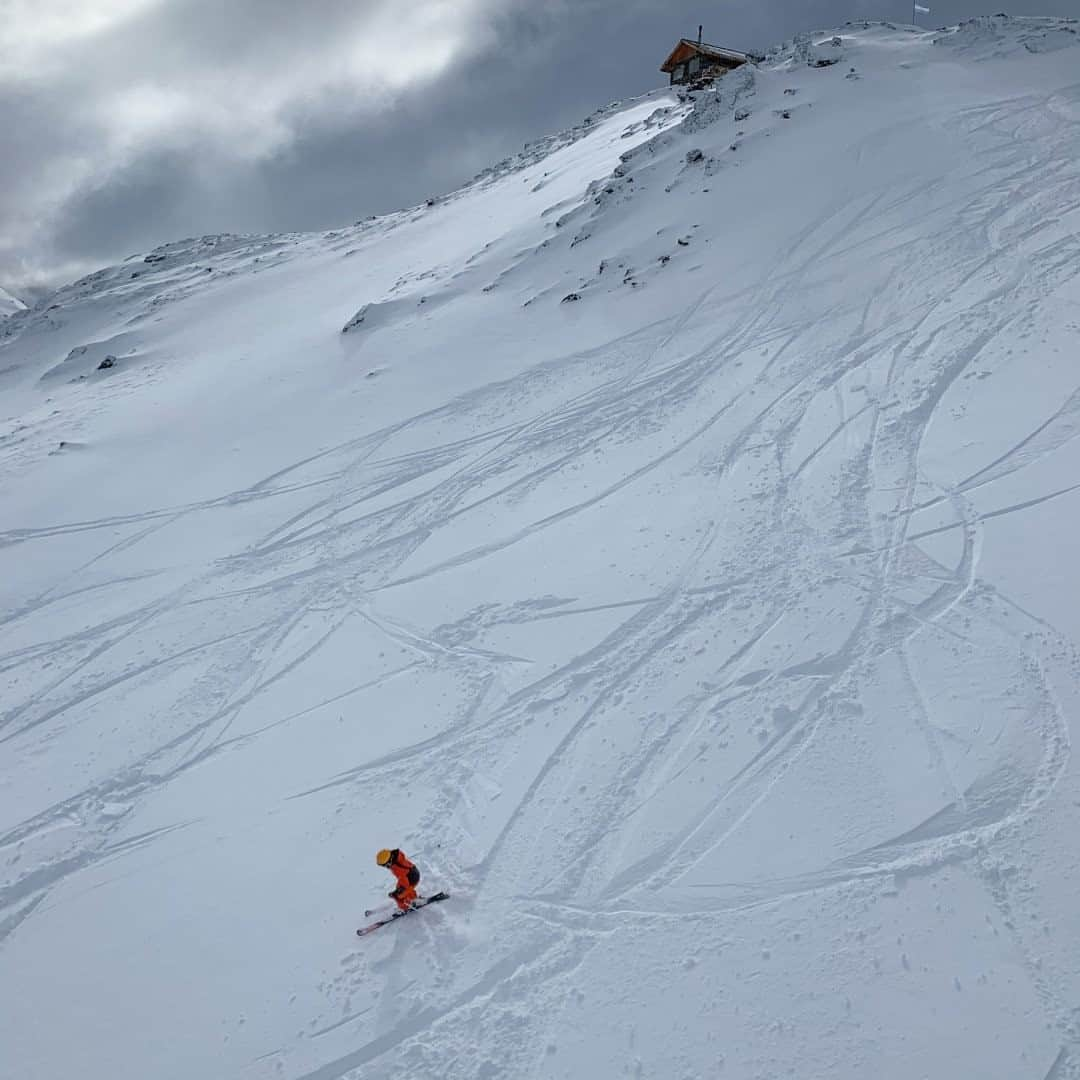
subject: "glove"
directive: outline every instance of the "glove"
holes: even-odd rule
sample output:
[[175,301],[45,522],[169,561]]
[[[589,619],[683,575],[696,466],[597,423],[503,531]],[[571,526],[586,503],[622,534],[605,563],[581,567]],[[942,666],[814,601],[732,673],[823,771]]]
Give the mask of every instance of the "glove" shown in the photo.
[[393,899],[397,899],[397,888],[387,894],[389,898]]

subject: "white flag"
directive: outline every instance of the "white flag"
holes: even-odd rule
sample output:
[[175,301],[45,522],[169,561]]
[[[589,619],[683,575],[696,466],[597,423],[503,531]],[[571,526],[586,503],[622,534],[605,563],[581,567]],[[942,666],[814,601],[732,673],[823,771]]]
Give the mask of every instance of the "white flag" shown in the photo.
[[927,14],[931,14],[931,8],[923,6],[917,3],[916,2],[914,6],[917,13]]

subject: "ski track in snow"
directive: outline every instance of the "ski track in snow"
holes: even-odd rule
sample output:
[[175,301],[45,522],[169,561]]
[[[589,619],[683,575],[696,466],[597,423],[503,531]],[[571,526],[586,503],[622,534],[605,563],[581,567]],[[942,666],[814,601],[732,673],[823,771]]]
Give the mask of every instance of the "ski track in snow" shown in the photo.
[[[405,845],[453,901],[350,947],[307,1030],[251,1060],[242,1075],[341,1080],[411,1071],[416,1076],[585,1075],[565,1060],[557,1018],[586,1008],[595,987],[646,978],[632,951],[642,935],[687,933],[680,950],[729,950],[753,917],[774,928],[833,903],[857,914],[903,884],[963,872],[980,885],[1040,1006],[1053,1053],[1028,1076],[1080,1077],[1080,1037],[1067,965],[1045,963],[1024,839],[1069,767],[1073,715],[1056,688],[1080,672],[1069,636],[1018,607],[979,572],[987,522],[1072,490],[1036,488],[1022,501],[995,495],[994,483],[1035,469],[1080,433],[1077,390],[1001,453],[949,484],[924,450],[950,396],[974,370],[1002,363],[1001,347],[1039,325],[1041,301],[1080,282],[1080,115],[1055,94],[1014,96],[940,117],[946,136],[969,149],[963,176],[905,179],[853,199],[842,193],[749,282],[695,280],[670,314],[333,445],[230,493],[111,516],[4,528],[0,540],[10,567],[76,535],[86,557],[31,597],[16,597],[0,619],[0,669],[7,680],[0,735],[8,762],[29,761],[82,729],[131,740],[125,761],[18,821],[7,815],[0,841],[0,959],[35,922],[76,903],[91,870],[121,875],[132,854],[183,841],[205,814],[140,830],[140,808],[204,771],[280,737],[283,754],[323,711],[359,709],[374,690],[445,678],[454,702],[433,728],[332,767],[328,753],[310,780],[269,784],[263,801],[276,814],[331,816],[339,803],[366,807],[408,788],[422,794]],[[688,530],[685,543],[662,543],[622,592],[567,593],[562,567],[584,541],[624,530],[621,515],[640,502],[661,534],[667,519]],[[264,528],[239,550],[167,571],[151,553],[191,530],[228,530],[229,514],[265,504]],[[887,765],[866,748],[877,738],[925,757],[926,818],[886,806]],[[854,778],[853,821],[787,846],[779,837],[800,826],[810,778],[826,787]],[[395,655],[322,694],[320,656],[360,625]],[[971,671],[1000,727],[951,714],[926,670]],[[568,632],[596,618],[590,643],[540,666],[525,643],[540,626]],[[748,1058],[728,1048],[734,1076],[768,1075],[785,1057],[755,1027]],[[774,832],[793,871],[754,870],[747,851]],[[171,697],[148,719],[131,715],[146,687],[167,680]],[[517,576],[494,603],[470,599],[471,584]],[[631,952],[625,971],[612,976],[599,958],[620,939]],[[304,707],[279,709],[275,694],[309,678]],[[838,293],[829,286],[851,266],[880,267]],[[456,617],[419,621],[428,590]],[[943,533],[956,538],[949,562],[919,542]],[[872,156],[891,134],[880,128],[851,157]],[[857,1055],[826,1074],[860,1076]],[[69,632],[55,631],[64,611],[79,612]],[[851,762],[825,771],[846,742]]]

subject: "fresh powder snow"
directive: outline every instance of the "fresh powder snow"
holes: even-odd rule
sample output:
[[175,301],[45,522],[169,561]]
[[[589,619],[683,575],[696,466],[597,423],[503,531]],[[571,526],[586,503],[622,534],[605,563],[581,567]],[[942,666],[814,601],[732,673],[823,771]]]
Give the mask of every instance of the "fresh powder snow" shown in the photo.
[[[1080,767],[1071,745],[1080,715],[1080,587],[1080,22],[1000,16],[937,32],[866,22],[797,38],[696,94],[670,88],[618,104],[427,204],[320,235],[196,237],[129,258],[0,321],[0,1073],[15,1080],[514,1078],[1076,1080],[1080,1073]],[[394,883],[373,856],[399,846],[421,867],[420,890],[451,898],[357,938]]]

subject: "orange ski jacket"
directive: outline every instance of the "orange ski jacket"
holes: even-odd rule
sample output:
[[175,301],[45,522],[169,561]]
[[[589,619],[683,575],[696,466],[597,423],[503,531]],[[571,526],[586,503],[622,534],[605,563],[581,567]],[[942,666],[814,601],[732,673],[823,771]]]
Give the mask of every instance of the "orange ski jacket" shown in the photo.
[[393,849],[387,867],[393,874],[399,886],[403,888],[410,886],[414,886],[418,883],[420,876],[419,872],[415,866],[400,849]]

